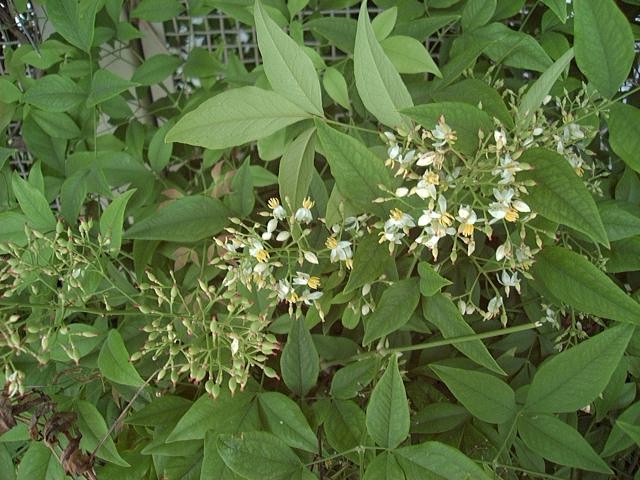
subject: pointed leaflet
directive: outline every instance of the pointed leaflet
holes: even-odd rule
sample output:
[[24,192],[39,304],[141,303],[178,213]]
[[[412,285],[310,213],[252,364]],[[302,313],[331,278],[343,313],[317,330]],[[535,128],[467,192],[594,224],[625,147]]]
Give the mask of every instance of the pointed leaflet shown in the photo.
[[45,111],[54,112],[66,112],[80,104],[85,98],[85,92],[69,78],[56,74],[47,75],[33,82],[24,95],[24,101]]
[[366,435],[365,414],[355,402],[350,400],[332,400],[330,408],[324,425],[324,429],[328,443],[332,448],[341,453],[350,450],[356,446],[364,444]]
[[323,85],[327,93],[336,103],[349,110],[351,110],[347,83],[343,74],[337,69],[333,67],[329,67],[324,71],[323,81]]
[[110,240],[109,247],[109,252],[117,254],[120,250],[122,235],[124,215],[126,206],[131,196],[135,193],[136,189],[132,189],[122,194],[113,200],[109,206],[105,209],[100,218],[100,232],[103,238]]
[[126,80],[105,69],[100,69],[93,75],[89,95],[87,101],[87,106],[91,107],[110,99],[118,95],[128,89],[136,85],[135,83]]
[[385,209],[372,203],[374,199],[380,197],[383,192],[379,187],[381,185],[388,189],[393,189],[395,181],[390,172],[384,165],[383,160],[374,154],[355,138],[339,132],[320,121],[316,121],[318,136],[325,156],[330,166],[332,174],[340,191],[346,199],[362,211],[378,211],[381,215],[385,215]]
[[378,454],[370,464],[368,465],[364,475],[363,480],[404,480],[404,474],[393,453],[386,451]]
[[354,53],[354,73],[358,92],[366,109],[370,112],[382,123],[391,127],[399,127],[403,122],[403,118],[398,111],[413,106],[413,101],[399,74],[387,56],[376,38],[369,19],[367,8],[367,2],[363,0],[359,14]]
[[442,479],[455,479],[492,480],[494,476],[489,476],[473,461],[458,450],[446,444],[434,441],[429,441],[424,443],[397,449],[394,453],[404,472],[407,480]]
[[533,83],[522,97],[519,108],[519,114],[526,125],[533,117],[535,110],[541,106],[545,98],[549,93],[560,76],[570,64],[574,56],[574,51],[572,47],[559,58]]
[[552,221],[566,225],[587,235],[595,242],[608,246],[608,239],[596,205],[591,194],[563,156],[555,152],[540,148],[528,149],[518,161],[530,164],[534,169],[520,173],[519,178],[535,180],[536,185],[530,188],[525,200],[533,211]]
[[309,117],[308,113],[278,93],[251,86],[247,86],[226,91],[215,96],[185,115],[167,134],[166,141],[184,143],[214,149],[222,149],[239,145],[266,137],[287,126]]
[[418,271],[420,278],[420,291],[423,296],[428,297],[432,296],[439,292],[444,287],[453,283],[442,276],[427,262],[420,262],[418,265]]
[[378,358],[366,358],[351,363],[338,370],[332,378],[330,393],[333,398],[342,399],[348,399],[356,397],[358,393],[372,381],[379,369],[379,362]]
[[49,203],[41,192],[25,180],[21,178],[17,172],[14,172],[12,179],[12,186],[14,194],[22,211],[28,219],[28,222],[34,229],[44,233],[54,229],[56,225],[56,220],[50,208]]
[[[475,331],[467,323],[454,303],[447,297],[439,293],[437,293],[423,300],[423,312],[426,320],[435,325],[445,339],[471,335],[475,335]],[[474,362],[500,375],[504,375],[505,373],[496,362],[480,339],[466,342],[453,343],[454,347]]]
[[549,413],[571,412],[579,410],[589,404],[604,390],[620,361],[634,331],[634,327],[629,325],[617,325],[555,356],[543,363],[536,373],[528,391],[525,407],[529,411]]
[[79,2],[76,0],[46,0],[47,17],[52,23],[55,28],[55,31],[61,35],[70,43],[88,53],[93,43],[95,18],[99,0],[87,0]]
[[107,435],[108,429],[105,421],[103,417],[93,404],[87,401],[81,400],[77,401],[78,421],[78,425],[82,435],[80,446],[87,451],[93,451],[101,442],[102,444],[96,453],[97,457],[120,466],[126,467],[130,466],[119,454],[112,438]]
[[518,433],[528,448],[552,462],[585,470],[606,473],[612,473],[607,464],[603,461],[579,432],[557,418],[547,415],[536,415],[531,417],[527,416],[520,417],[518,424]]
[[195,196],[183,197],[165,206],[148,216],[138,221],[124,233],[124,237],[129,239],[160,240],[180,242],[195,242],[216,234],[221,231],[228,221],[229,210],[217,199],[199,195]]
[[605,274],[581,255],[561,247],[546,247],[536,257],[536,261],[531,271],[535,278],[543,282],[546,288],[553,292],[555,297],[578,311],[602,317],[635,324],[640,323],[640,305],[621,289]]
[[612,107],[608,121],[609,133],[609,142],[612,149],[629,167],[640,173],[640,160],[638,153],[640,150],[640,109],[628,104],[616,103]]
[[108,379],[116,383],[137,387],[143,385],[144,381],[130,362],[129,355],[123,340],[118,330],[110,330],[106,340],[101,349],[98,359],[98,366],[102,374]]
[[315,128],[310,128],[301,134],[287,146],[279,164],[278,182],[280,197],[286,205],[287,200],[294,209],[302,205],[304,199],[307,195],[311,183],[314,167],[315,145]]
[[485,422],[499,424],[506,422],[515,416],[516,412],[515,393],[508,384],[492,375],[477,371],[461,369],[439,365],[431,365],[431,367],[447,386],[458,400],[472,415]]
[[315,433],[311,429],[306,418],[296,403],[285,395],[277,392],[265,392],[258,395],[258,402],[262,417],[263,423],[268,430],[286,443],[289,447],[305,450],[316,454],[318,450],[318,445]]
[[259,48],[262,56],[265,72],[273,89],[307,112],[317,115],[323,116],[321,92],[319,80],[312,62],[301,46],[281,30],[264,9],[261,1],[257,0],[254,9],[254,16]]
[[381,45],[385,53],[398,71],[397,72],[411,74],[428,72],[442,78],[442,74],[430,55],[424,44],[412,37],[406,36],[394,35],[382,41]]
[[[16,480],[59,480],[65,477],[59,461],[49,448],[40,442],[31,442],[31,443],[21,459],[20,463],[17,467]],[[14,471],[13,463],[10,468]],[[6,476],[10,478],[10,473]]]
[[366,425],[369,433],[378,446],[388,448],[395,448],[408,437],[410,425],[409,408],[404,386],[398,367],[397,358],[395,353],[390,359],[386,370],[372,391],[366,412]]
[[236,435],[219,435],[217,443],[217,449],[225,464],[232,470],[243,478],[251,480],[289,480],[294,478],[295,474],[304,468],[299,458],[284,442],[277,437],[267,432],[247,432]]
[[[378,303],[374,312],[366,319],[364,324],[365,330],[363,341],[363,345],[367,345],[374,341],[399,329],[408,322],[416,307],[420,299],[420,294],[418,282],[417,278],[409,278],[394,283],[389,287],[385,289]],[[369,261],[377,261],[370,258]]]
[[634,38],[631,27],[625,16],[616,5],[613,0],[574,0],[573,5],[575,14],[574,25],[574,46],[577,65],[591,83],[605,96],[610,97],[614,95],[622,83],[626,80],[634,60]]
[[289,389],[301,397],[307,394],[316,383],[319,372],[319,357],[309,331],[306,326],[304,319],[301,318],[292,320],[291,328],[281,355],[280,363],[283,380]]

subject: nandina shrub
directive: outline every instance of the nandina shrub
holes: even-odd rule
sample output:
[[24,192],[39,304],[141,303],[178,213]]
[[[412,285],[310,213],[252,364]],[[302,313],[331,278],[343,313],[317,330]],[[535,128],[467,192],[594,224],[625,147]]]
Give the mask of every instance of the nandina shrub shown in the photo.
[[[143,1],[49,0],[36,4],[53,31],[41,41],[26,35],[28,3],[0,1],[6,26],[23,42],[19,47],[6,46],[0,92],[0,121],[6,146],[0,149],[0,309],[0,348],[5,385],[0,397],[0,469],[4,478],[193,479],[346,479],[637,478],[640,406],[636,400],[640,351],[638,289],[640,214],[638,76],[634,42],[638,35],[637,0],[442,0],[365,2],[342,17],[326,11],[354,6],[354,1]],[[185,12],[196,28],[216,8],[237,24],[239,48],[259,47],[261,64],[248,66],[223,43],[206,50],[198,27],[184,48],[145,58],[139,44],[151,22],[166,22]],[[132,57],[135,65],[127,79],[112,64]]]

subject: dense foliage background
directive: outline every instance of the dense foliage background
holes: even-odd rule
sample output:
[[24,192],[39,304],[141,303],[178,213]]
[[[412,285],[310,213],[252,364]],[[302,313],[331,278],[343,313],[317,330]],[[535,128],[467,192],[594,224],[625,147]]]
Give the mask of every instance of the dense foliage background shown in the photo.
[[[38,2],[0,0],[5,40],[0,89],[0,357],[4,387],[0,397],[0,478],[9,480],[108,479],[557,479],[640,478],[640,403],[637,399],[640,374],[640,276],[640,92],[636,42],[640,36],[638,0],[381,0],[357,5],[353,0],[50,0]],[[160,22],[168,30],[176,18],[190,21],[184,46],[160,38],[160,52],[146,48]],[[215,11],[235,38],[206,37],[206,16]],[[42,39],[33,32],[34,15],[41,15]]]

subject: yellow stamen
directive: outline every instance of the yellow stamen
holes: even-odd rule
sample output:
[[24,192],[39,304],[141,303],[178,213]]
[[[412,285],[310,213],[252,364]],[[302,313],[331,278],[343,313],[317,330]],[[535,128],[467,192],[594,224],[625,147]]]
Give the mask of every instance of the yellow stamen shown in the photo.
[[296,292],[293,291],[287,296],[286,301],[292,304],[297,302],[299,299],[299,297]]
[[310,276],[307,282],[307,285],[312,289],[317,289],[320,285],[321,282],[320,281],[319,277],[315,276]]
[[265,263],[267,262],[269,258],[269,254],[266,250],[262,249],[257,252],[255,256],[259,263]]
[[443,226],[447,227],[450,227],[454,220],[453,216],[450,213],[446,212],[441,216],[440,221],[440,222]]
[[438,174],[430,171],[424,177],[426,182],[433,185],[439,185],[439,178],[440,178]]
[[510,207],[507,211],[505,217],[505,219],[509,222],[515,222],[519,217],[519,213],[512,207]]
[[274,197],[273,197],[269,199],[267,203],[268,207],[273,210],[280,206],[280,202],[278,198]]
[[353,259],[349,258],[345,260],[345,264],[348,269],[351,270],[353,267]]
[[311,198],[310,197],[306,197],[303,201],[302,206],[306,209],[312,209],[315,204],[315,202],[311,200]]
[[468,237],[472,236],[472,235],[474,231],[474,225],[473,225],[469,223],[464,223],[459,226],[458,231],[462,236]]
[[332,236],[332,237],[327,238],[326,243],[325,241],[325,246],[330,249],[334,249],[337,248],[338,244],[338,242],[336,238]]
[[390,217],[395,220],[398,221],[402,220],[404,213],[399,209],[395,208],[390,210]]

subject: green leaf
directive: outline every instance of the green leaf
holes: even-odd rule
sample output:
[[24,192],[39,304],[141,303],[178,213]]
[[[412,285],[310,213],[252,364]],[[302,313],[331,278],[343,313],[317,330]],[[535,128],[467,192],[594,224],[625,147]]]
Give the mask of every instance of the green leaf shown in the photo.
[[521,416],[518,421],[518,432],[526,446],[546,459],[556,463],[585,470],[611,474],[612,472],[609,468],[577,430],[556,418],[548,415]]
[[70,43],[88,53],[93,43],[94,31],[94,24],[99,0],[85,0],[78,2],[78,0],[46,0],[47,16],[48,20],[53,24],[55,31],[61,35]]
[[319,372],[319,357],[311,336],[303,319],[294,319],[291,325],[291,329],[281,355],[280,364],[283,379],[288,388],[302,398],[315,386]]
[[163,82],[168,77],[175,72],[182,63],[181,59],[175,56],[166,54],[157,54],[146,59],[136,70],[132,77],[132,82],[142,85],[151,85]]
[[22,97],[22,93],[18,87],[11,82],[7,78],[0,77],[0,102],[8,104],[18,102]]
[[629,22],[613,0],[575,0],[573,4],[575,16],[574,21],[574,43],[576,62],[580,69],[595,88],[606,97],[611,97],[617,92],[621,84],[627,79],[634,60],[634,37]]
[[315,135],[315,128],[310,128],[301,134],[287,146],[279,164],[278,182],[280,197],[284,202],[289,202],[292,208],[296,208],[302,205],[304,199],[307,195],[311,184],[314,168],[315,146],[316,142]]
[[200,480],[216,479],[217,480],[242,480],[243,478],[231,470],[224,462],[217,450],[217,444],[218,434],[212,432],[208,432],[204,441],[204,446],[203,459],[200,477]]
[[635,237],[622,241],[612,242],[610,255],[606,264],[606,271],[609,273],[616,273],[636,271],[640,270],[640,237]]
[[397,19],[398,11],[398,7],[392,7],[383,11],[376,16],[371,23],[371,26],[375,36],[378,41],[385,40],[392,31],[395,25]]
[[0,212],[0,224],[2,227],[0,230],[0,242],[11,242],[19,245],[23,245],[27,243],[26,234],[25,236],[24,225],[28,222],[25,216],[19,213],[11,211],[6,211],[4,212]]
[[422,43],[412,37],[396,35],[385,39],[381,43],[383,50],[399,73],[407,74],[426,73],[424,72],[432,73],[438,77],[442,77],[441,72]]
[[310,115],[278,93],[250,86],[226,91],[208,100],[179,120],[167,135],[166,141],[185,143],[213,149],[221,149],[239,145],[266,137],[287,126],[309,117]]
[[81,103],[85,98],[85,93],[69,78],[56,74],[47,75],[35,81],[27,91],[24,96],[24,101],[45,111],[54,112],[66,112],[72,109]]
[[547,360],[536,372],[528,392],[525,408],[530,411],[546,413],[569,412],[576,411],[588,405],[604,390],[620,361],[634,331],[634,327],[629,325],[617,325]]
[[461,20],[461,24],[464,30],[471,30],[482,26],[488,23],[494,15],[497,5],[496,0],[468,0],[462,11]]
[[61,213],[65,220],[70,224],[75,224],[85,199],[88,189],[87,182],[88,178],[93,172],[88,169],[76,171],[64,180],[61,189]]
[[12,188],[21,209],[27,218],[30,225],[36,230],[45,233],[54,229],[56,225],[56,220],[46,199],[44,194],[20,177],[18,173],[14,172],[12,178]]
[[431,434],[442,433],[452,430],[471,418],[467,410],[462,406],[457,404],[440,402],[428,404],[413,417],[411,431],[413,433]]
[[640,109],[628,104],[623,104],[618,102],[612,105],[608,122],[609,132],[609,142],[612,149],[629,167],[640,173],[640,159],[637,154],[640,149]]
[[108,429],[103,417],[93,404],[87,401],[82,400],[78,400],[76,406],[78,413],[78,425],[82,436],[80,447],[86,451],[92,452],[101,442],[103,442],[96,454],[97,457],[120,466],[126,467],[130,466],[120,455],[111,437],[107,435]]
[[302,470],[303,466],[300,460],[292,450],[279,438],[267,432],[246,432],[239,435],[219,435],[217,445],[218,452],[227,466],[236,473],[249,480],[291,480],[295,474]]
[[112,254],[117,254],[120,250],[122,239],[123,224],[125,209],[130,198],[135,193],[136,189],[132,189],[122,194],[112,201],[102,214],[100,218],[100,232],[103,238],[110,239],[109,250]]
[[390,190],[396,182],[390,172],[384,165],[383,160],[378,157],[357,140],[328,126],[323,122],[317,120],[316,125],[320,142],[325,156],[330,166],[332,174],[340,191],[346,199],[362,211],[369,212],[373,209],[384,213],[384,208],[376,208],[372,204],[373,200],[381,196],[382,192],[379,187],[380,184]]
[[543,282],[546,288],[553,292],[553,295],[563,302],[581,312],[587,313],[605,318],[636,324],[640,323],[640,305],[616,285],[613,281],[581,255],[561,247],[546,247],[536,257],[536,261],[531,271],[535,278]]
[[166,143],[164,140],[168,131],[172,125],[171,123],[166,123],[159,128],[158,128],[151,139],[149,146],[148,153],[149,162],[152,168],[155,172],[159,172],[167,166],[170,161],[173,150],[173,143]]
[[484,81],[477,79],[466,79],[447,87],[434,91],[432,95],[434,100],[441,102],[446,101],[467,103],[475,107],[481,104],[482,110],[486,112],[490,117],[495,117],[507,126],[514,127],[514,122],[510,112],[507,108],[503,99],[496,89],[490,86]]
[[341,72],[337,69],[333,67],[329,67],[324,71],[323,81],[323,85],[330,98],[340,105],[350,111],[351,107],[349,99],[348,88],[346,80]]
[[471,370],[467,370],[439,365],[430,365],[431,369],[440,377],[458,400],[474,417],[489,423],[502,424],[513,418],[517,412],[514,392],[508,384],[492,375]]
[[59,461],[43,443],[37,442],[31,442],[28,449],[22,458],[18,467],[16,476],[17,480],[63,480],[65,476]]
[[195,242],[219,233],[228,221],[228,209],[218,200],[210,197],[200,196],[190,196],[180,198],[139,221],[126,231],[124,237],[129,239],[160,240],[178,242]]
[[366,412],[366,422],[367,430],[377,445],[387,448],[395,448],[403,442],[408,436],[410,427],[409,408],[404,386],[398,367],[397,357],[394,353],[390,359],[385,372],[372,391]]
[[239,216],[242,217],[249,215],[253,210],[255,203],[255,197],[253,189],[253,181],[250,170],[249,157],[247,157],[239,169],[236,170],[231,182],[231,187],[232,191],[227,198],[229,207]]
[[206,432],[223,433],[233,433],[250,431],[258,429],[260,422],[255,393],[248,390],[237,392],[233,396],[228,389],[222,388],[219,397],[214,400],[207,395],[201,395],[180,420],[167,438],[167,443],[204,439]]
[[330,391],[331,397],[339,399],[348,399],[353,398],[373,380],[379,368],[379,360],[376,358],[366,358],[349,364],[337,371],[332,378]]
[[407,480],[442,479],[457,479],[490,480],[495,477],[489,475],[473,461],[458,450],[448,445],[433,441],[429,441],[424,443],[397,449],[394,453],[404,472]]
[[411,278],[398,281],[386,288],[377,304],[375,311],[366,319],[364,324],[365,330],[364,337],[362,341],[363,345],[368,345],[372,342],[399,329],[407,323],[417,306],[420,299],[420,292],[418,282],[416,278]]
[[121,336],[117,329],[110,330],[106,340],[101,349],[98,359],[98,366],[103,376],[112,381],[119,384],[139,387],[143,385],[144,381],[140,376],[135,368],[131,363],[127,349]]
[[171,19],[181,13],[185,6],[178,0],[143,0],[138,3],[131,13],[132,18],[140,18],[152,22],[163,22]]
[[278,27],[265,11],[260,0],[256,0],[254,11],[255,24],[259,49],[262,56],[264,70],[273,89],[305,111],[318,116],[323,116],[322,102],[320,85],[316,71],[310,58],[299,45]]
[[[423,300],[423,311],[425,319],[435,325],[445,339],[471,335],[475,335],[475,331],[467,323],[463,318],[459,310],[453,302],[447,297],[439,293],[437,293]],[[504,375],[505,373],[496,362],[480,339],[466,342],[454,343],[454,347],[474,362],[498,374]]]
[[456,149],[462,152],[470,154],[474,153],[478,149],[479,142],[478,131],[483,131],[485,135],[493,131],[493,123],[488,114],[474,106],[459,102],[442,102],[416,106],[404,111],[407,115],[425,128],[431,130],[436,126],[440,117],[444,116],[446,122],[457,134]]
[[108,70],[101,69],[94,73],[91,84],[89,95],[87,101],[87,106],[91,107],[108,100],[116,96],[130,88],[136,85],[132,82],[128,81],[116,75]]
[[423,296],[430,297],[440,292],[441,289],[446,286],[452,284],[452,282],[445,278],[435,271],[433,267],[427,262],[420,262],[418,265],[418,271],[420,278],[420,291]]
[[[574,51],[571,47],[547,69],[542,74],[530,87],[522,97],[519,108],[519,113],[523,121],[528,124],[533,117],[534,113],[542,104],[546,96],[547,96],[558,79],[570,64],[574,56]],[[562,0],[563,4],[566,1]]]
[[393,453],[388,450],[377,455],[372,462],[368,465],[364,475],[363,480],[404,480],[404,474],[400,466]]
[[71,139],[81,136],[81,131],[69,115],[59,112],[51,112],[40,110],[35,108],[30,111],[30,115],[45,133],[55,138],[67,139]]
[[[374,234],[366,234],[359,239],[353,259],[353,266],[347,284],[344,289],[344,293],[348,293],[376,280],[385,272],[385,267],[391,258],[385,245],[380,244],[378,237]],[[379,261],[371,261],[372,258],[379,259]]]
[[557,153],[540,148],[528,149],[520,158],[519,161],[530,164],[534,169],[522,173],[521,178],[535,180],[536,186],[529,188],[529,194],[525,199],[532,210],[552,221],[566,225],[587,235],[595,242],[608,246],[608,239],[597,208],[592,196],[564,157]]
[[629,437],[633,439],[634,443],[640,447],[640,426],[622,421],[618,420],[617,419],[616,423]]
[[329,445],[338,452],[342,453],[364,444],[366,435],[365,414],[356,403],[350,400],[332,400],[330,409],[326,420],[324,424],[324,429]]
[[[16,480],[16,472],[11,455],[7,449],[4,445],[0,445],[0,468],[3,472],[6,477],[4,480]],[[37,479],[37,477],[27,477],[31,480],[33,478]]]
[[171,425],[175,425],[189,409],[194,403],[186,398],[173,395],[164,395],[156,398],[139,410],[129,415],[125,419],[125,423],[132,425],[148,426]]
[[289,398],[282,394],[277,392],[265,392],[258,395],[258,402],[262,415],[263,423],[269,431],[285,442],[288,446],[314,453],[318,452],[318,444],[315,433],[311,429],[304,415],[296,403]]
[[357,89],[364,106],[382,123],[391,127],[398,127],[403,123],[403,119],[399,111],[412,106],[413,102],[410,95],[399,74],[387,56],[376,38],[369,19],[366,1],[362,2],[357,27],[354,55],[354,71]]
[[630,406],[618,417],[616,422],[615,422],[603,449],[601,453],[601,457],[608,457],[616,454],[632,446],[634,442],[624,431],[618,424],[618,422],[635,425],[640,424],[640,402],[636,402]]
[[355,40],[356,36],[357,22],[351,18],[331,17],[321,17],[310,20],[306,25],[311,31],[327,39],[333,45],[344,52],[352,54],[354,51]]
[[555,14],[562,23],[565,23],[567,19],[567,0],[543,0],[543,3],[547,5],[551,11]]

